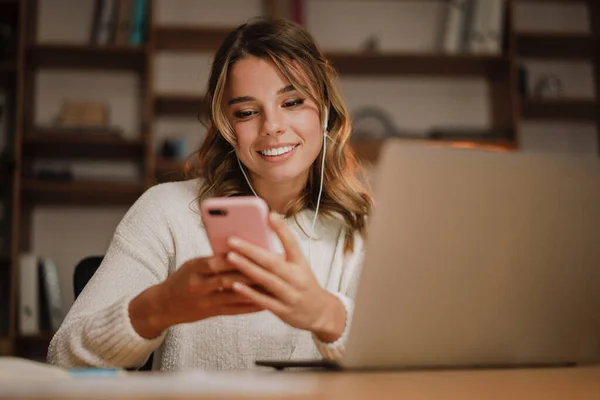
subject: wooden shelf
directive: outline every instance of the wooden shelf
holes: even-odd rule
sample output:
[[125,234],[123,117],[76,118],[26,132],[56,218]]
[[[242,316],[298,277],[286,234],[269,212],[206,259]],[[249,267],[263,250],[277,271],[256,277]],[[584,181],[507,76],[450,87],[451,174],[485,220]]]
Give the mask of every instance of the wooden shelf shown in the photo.
[[581,33],[549,32],[521,32],[516,34],[516,43],[518,55],[526,58],[538,58],[593,59],[597,40],[591,34]]
[[130,46],[102,45],[61,43],[41,43],[37,44],[30,44],[26,47],[27,53],[26,61],[32,65],[37,67],[50,68],[70,68],[93,69],[143,69],[145,65],[146,48],[143,46],[138,47]]
[[144,153],[144,142],[142,138],[136,138],[131,140],[127,140],[112,134],[72,134],[50,133],[30,133],[23,136],[23,151],[25,156],[30,157],[71,158],[112,159],[122,159],[141,158]]
[[331,52],[326,54],[341,75],[404,75],[445,76],[482,76],[495,74],[508,66],[508,60],[505,56],[467,55],[450,55],[431,53],[355,53]]
[[599,103],[593,99],[561,98],[555,99],[524,99],[521,101],[522,109],[522,115],[525,119],[538,120],[584,120],[595,121],[600,118],[600,110]]
[[157,115],[166,115],[189,116],[197,117],[204,97],[199,95],[168,93],[163,94],[159,94],[155,96],[155,111]]
[[162,25],[154,28],[155,40],[155,49],[159,51],[163,50],[178,51],[216,51],[219,46],[225,38],[235,27],[208,27],[186,26],[178,26]]
[[46,181],[30,179],[24,179],[22,183],[22,189],[26,199],[37,204],[66,205],[130,205],[144,192],[144,186],[140,183],[87,182],[71,181]]

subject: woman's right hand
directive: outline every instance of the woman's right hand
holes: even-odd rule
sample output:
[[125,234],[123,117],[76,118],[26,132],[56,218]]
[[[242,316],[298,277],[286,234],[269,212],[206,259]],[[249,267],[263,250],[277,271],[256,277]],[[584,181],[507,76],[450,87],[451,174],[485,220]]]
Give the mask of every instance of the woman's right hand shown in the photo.
[[140,336],[149,339],[157,337],[166,329],[171,326],[182,323],[194,322],[215,316],[244,314],[261,311],[261,308],[251,303],[248,299],[232,290],[233,282],[241,282],[250,285],[254,284],[248,278],[230,267],[222,256],[212,256],[192,259],[186,262],[163,282],[147,289],[131,301],[129,305],[129,316],[133,327]]

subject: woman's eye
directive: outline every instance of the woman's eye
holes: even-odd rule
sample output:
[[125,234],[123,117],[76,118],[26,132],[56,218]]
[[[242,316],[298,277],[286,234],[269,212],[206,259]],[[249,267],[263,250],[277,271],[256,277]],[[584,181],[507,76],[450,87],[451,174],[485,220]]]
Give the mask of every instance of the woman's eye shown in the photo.
[[286,108],[295,107],[303,104],[305,100],[301,99],[297,99],[295,100],[289,101],[283,104],[285,105],[282,105]]
[[247,118],[253,115],[255,113],[252,111],[237,111],[239,112],[235,112],[234,115],[236,118],[241,119]]

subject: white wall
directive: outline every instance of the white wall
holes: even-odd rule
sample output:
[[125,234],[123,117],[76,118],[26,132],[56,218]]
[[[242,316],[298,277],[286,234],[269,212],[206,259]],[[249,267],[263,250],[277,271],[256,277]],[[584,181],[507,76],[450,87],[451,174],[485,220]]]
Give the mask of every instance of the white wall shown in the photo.
[[[436,51],[439,47],[446,1],[407,1],[307,0],[306,24],[325,50],[355,50],[372,34],[379,35],[384,50]],[[490,123],[487,86],[483,79],[466,79],[358,78],[342,77],[342,89],[351,112],[364,105],[375,105],[388,111],[398,128],[421,131],[438,124],[469,124],[485,126]],[[125,208],[75,209],[37,208],[33,217],[33,251],[54,258],[60,267],[66,303],[72,302],[71,281],[74,264],[85,256],[104,252]],[[66,97],[99,99],[118,106],[113,112],[113,121],[124,127],[127,134],[136,135],[139,123],[136,75],[128,73],[96,73],[65,71],[39,72],[37,80],[36,122],[49,122],[56,113],[61,100]],[[262,0],[156,0],[156,23],[233,26],[263,11]],[[41,0],[39,40],[83,42],[87,40],[93,2],[89,0]],[[523,148],[529,151],[559,151],[583,154],[597,151],[595,126],[584,124],[523,124]],[[155,58],[155,90],[159,93],[177,92],[198,93],[204,92],[211,54],[163,54]],[[578,6],[536,6],[519,6],[517,25],[520,29],[552,29],[589,30],[584,11]],[[551,65],[532,63],[530,72],[534,77],[549,70],[560,74],[569,93],[591,97],[593,82],[589,65]],[[174,135],[185,137],[190,151],[198,145],[204,132],[203,128],[195,119],[170,117],[156,119],[155,132],[157,140]],[[56,227],[60,227],[60,236],[56,232]]]

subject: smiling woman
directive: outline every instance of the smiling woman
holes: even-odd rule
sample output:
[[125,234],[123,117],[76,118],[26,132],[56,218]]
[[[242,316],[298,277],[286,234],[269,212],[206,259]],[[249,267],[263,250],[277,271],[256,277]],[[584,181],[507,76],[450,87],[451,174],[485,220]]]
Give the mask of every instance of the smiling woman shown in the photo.
[[[252,369],[256,359],[281,359],[338,358],[344,350],[353,311],[353,300],[361,264],[366,219],[371,207],[371,197],[358,178],[361,170],[348,144],[351,128],[348,113],[336,85],[336,74],[306,30],[290,21],[261,19],[248,22],[229,34],[217,52],[210,76],[203,115],[208,128],[207,136],[198,153],[198,167],[192,180],[158,185],[147,191],[131,208],[118,226],[102,265],[77,300],[50,344],[49,361],[64,366],[89,366],[138,367],[154,352],[154,369],[169,370],[188,368],[217,369]],[[282,244],[283,254],[270,252],[235,237],[228,238],[229,253],[213,255],[198,209],[207,198],[254,195],[264,198],[272,212],[270,225]]]
[[[289,217],[305,209],[314,209],[320,182],[320,164],[314,162],[322,150],[323,126],[328,126],[328,149],[325,159],[322,210],[325,215],[341,215],[352,231],[364,232],[364,219],[370,208],[370,198],[358,179],[359,168],[348,142],[351,130],[350,117],[337,86],[337,74],[308,32],[298,25],[285,20],[267,21],[259,19],[243,25],[230,34],[216,53],[208,84],[204,114],[208,129],[207,136],[200,150],[198,175],[206,179],[200,194],[200,201],[207,197],[252,194],[237,165],[237,156],[250,171],[251,184],[263,189],[259,191],[273,209]],[[346,242],[347,248],[352,248],[353,238],[351,234]],[[294,190],[280,190],[278,182],[287,187],[293,186]]]

